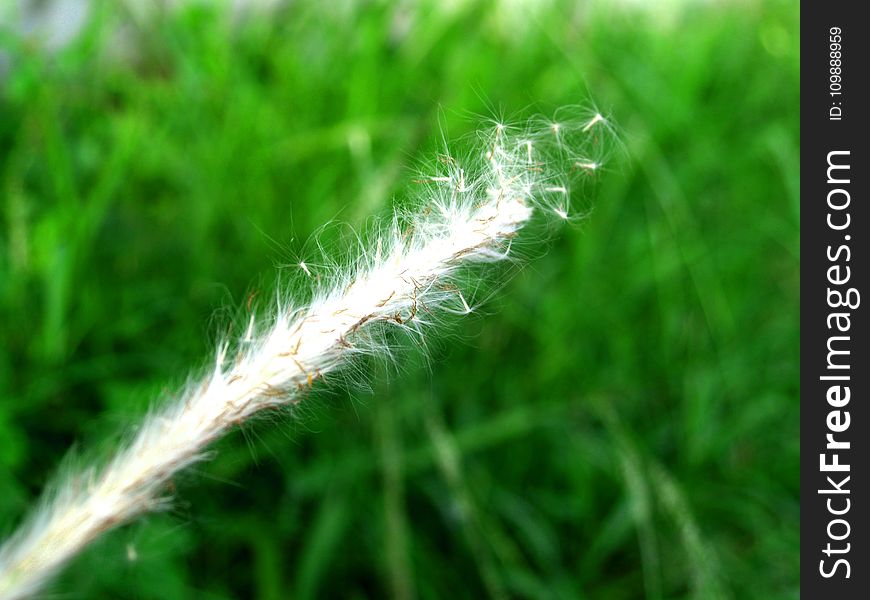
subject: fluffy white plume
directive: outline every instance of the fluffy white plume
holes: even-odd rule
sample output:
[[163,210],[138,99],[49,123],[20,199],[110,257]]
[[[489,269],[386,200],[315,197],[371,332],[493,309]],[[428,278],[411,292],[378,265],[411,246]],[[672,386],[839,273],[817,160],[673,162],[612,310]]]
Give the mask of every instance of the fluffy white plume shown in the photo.
[[[203,458],[206,447],[230,428],[264,409],[299,404],[315,381],[344,365],[357,353],[384,350],[378,331],[390,326],[420,331],[438,311],[465,313],[472,311],[460,288],[457,276],[469,264],[502,261],[512,255],[512,240],[538,209],[552,212],[562,218],[569,218],[567,179],[572,171],[589,172],[599,164],[587,156],[575,156],[576,142],[569,136],[591,137],[603,121],[599,114],[590,118],[568,124],[549,122],[518,131],[497,123],[480,138],[466,165],[446,153],[438,157],[438,172],[415,182],[427,201],[417,212],[395,218],[353,265],[330,282],[317,284],[312,300],[305,306],[278,305],[271,318],[258,324],[252,315],[239,344],[220,344],[212,371],[200,382],[151,414],[126,444],[103,467],[88,469],[62,479],[26,523],[0,548],[0,599],[18,599],[34,593],[68,560],[98,536],[143,512],[166,506],[165,487],[171,475]],[[302,262],[298,267],[312,278],[316,269]]]

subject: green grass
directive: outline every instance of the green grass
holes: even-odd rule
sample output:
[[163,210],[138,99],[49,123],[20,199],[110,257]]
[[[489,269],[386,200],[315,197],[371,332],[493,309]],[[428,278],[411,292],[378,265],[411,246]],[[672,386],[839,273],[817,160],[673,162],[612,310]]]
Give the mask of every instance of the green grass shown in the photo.
[[[562,229],[546,254],[518,273],[476,319],[458,320],[425,361],[410,351],[389,374],[374,366],[372,390],[320,394],[304,420],[257,421],[219,443],[215,459],[175,479],[177,504],[171,513],[151,515],[106,536],[67,568],[54,589],[85,598],[492,597],[629,599],[798,598],[799,17],[791,2],[714,3],[659,15],[600,5],[580,9],[567,0],[539,10],[508,11],[499,2],[469,2],[448,11],[434,2],[403,12],[378,1],[331,12],[306,1],[238,27],[212,9],[189,9],[151,24],[102,8],[77,43],[51,58],[6,34],[0,40],[13,65],[0,87],[0,531],[11,532],[71,446],[111,448],[113,436],[206,359],[220,328],[251,290],[268,289],[323,223],[334,219],[359,228],[405,193],[411,166],[430,149],[444,122],[452,138],[476,127],[474,115],[554,108],[593,101],[618,121],[625,153],[613,156],[580,227]],[[115,22],[124,20],[133,55],[119,62],[109,50]]]

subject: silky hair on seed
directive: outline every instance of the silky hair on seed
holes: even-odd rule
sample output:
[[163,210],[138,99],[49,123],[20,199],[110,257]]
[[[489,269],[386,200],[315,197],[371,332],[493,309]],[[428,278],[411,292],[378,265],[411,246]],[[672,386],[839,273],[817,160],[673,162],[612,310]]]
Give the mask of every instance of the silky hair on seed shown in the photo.
[[175,395],[157,405],[103,465],[68,469],[57,478],[28,518],[0,548],[0,600],[26,598],[41,589],[57,571],[95,538],[145,512],[164,509],[171,503],[166,486],[174,474],[207,457],[209,445],[233,427],[271,409],[294,410],[302,405],[314,384],[351,366],[360,355],[390,356],[396,349],[389,332],[398,331],[422,342],[443,315],[465,315],[475,310],[475,299],[469,295],[490,264],[515,261],[521,233],[537,213],[568,222],[581,216],[571,205],[571,183],[590,177],[599,169],[608,119],[596,113],[581,119],[532,119],[522,127],[496,121],[478,132],[456,155],[445,145],[409,187],[410,203],[399,209],[386,224],[373,227],[359,243],[355,257],[347,259],[300,260],[296,268],[311,290],[302,300],[280,291],[271,304],[264,299],[248,299],[245,308],[248,314],[240,331],[219,341],[208,369]]

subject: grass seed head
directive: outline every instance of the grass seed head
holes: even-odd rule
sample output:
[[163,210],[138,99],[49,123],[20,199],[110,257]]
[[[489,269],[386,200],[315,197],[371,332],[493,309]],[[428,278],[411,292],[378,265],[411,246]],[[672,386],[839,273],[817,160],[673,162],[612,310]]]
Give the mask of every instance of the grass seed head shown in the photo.
[[219,343],[209,372],[155,410],[104,466],[86,468],[61,477],[30,518],[0,549],[0,599],[22,598],[35,592],[67,561],[100,534],[146,511],[166,508],[165,487],[174,473],[205,458],[205,448],[229,429],[270,408],[300,407],[313,385],[341,369],[353,368],[354,358],[362,354],[389,356],[395,351],[386,332],[396,329],[425,344],[426,332],[448,313],[467,315],[475,310],[463,290],[475,290],[486,273],[475,265],[515,260],[515,238],[537,212],[571,219],[569,180],[578,170],[594,172],[600,158],[581,153],[595,148],[596,130],[606,122],[598,113],[589,119],[552,121],[542,128],[537,120],[522,128],[499,122],[479,132],[462,154],[445,147],[413,187],[414,209],[400,211],[373,236],[373,248],[360,241],[360,253],[345,262],[326,255],[318,262],[299,260],[298,268],[312,289],[304,305],[280,295],[275,305],[258,319],[249,296],[246,323],[237,339],[226,338]]

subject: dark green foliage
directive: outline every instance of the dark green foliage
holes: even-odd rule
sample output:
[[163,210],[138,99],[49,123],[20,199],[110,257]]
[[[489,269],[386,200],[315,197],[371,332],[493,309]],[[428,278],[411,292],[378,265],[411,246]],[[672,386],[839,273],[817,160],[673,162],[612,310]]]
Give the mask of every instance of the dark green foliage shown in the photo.
[[569,1],[512,11],[497,1],[399,9],[375,2],[341,10],[294,2],[273,16],[238,23],[210,9],[186,9],[152,24],[101,8],[81,40],[51,58],[6,34],[1,38],[11,66],[0,88],[0,531],[11,532],[71,446],[111,448],[113,436],[207,359],[220,329],[251,290],[271,289],[277,273],[304,256],[305,240],[333,219],[361,228],[369,215],[384,215],[410,182],[408,167],[430,150],[442,120],[455,138],[496,108],[546,110],[590,99],[618,121],[626,152],[610,161],[584,223],[561,231],[547,254],[519,273],[477,317],[457,321],[448,337],[433,344],[427,364],[409,351],[395,373],[373,368],[373,393],[340,391],[318,397],[302,420],[260,420],[219,442],[215,459],[177,478],[175,511],[146,517],[101,539],[66,570],[54,588],[77,597],[149,598],[476,597],[584,598],[794,598],[798,597],[799,11],[788,2],[704,3],[664,16],[615,7],[588,9]]

